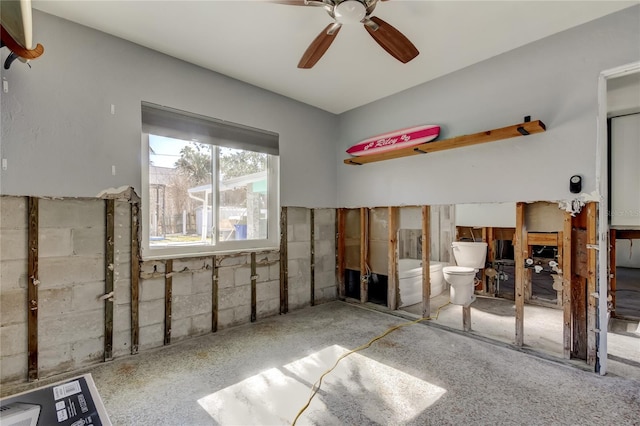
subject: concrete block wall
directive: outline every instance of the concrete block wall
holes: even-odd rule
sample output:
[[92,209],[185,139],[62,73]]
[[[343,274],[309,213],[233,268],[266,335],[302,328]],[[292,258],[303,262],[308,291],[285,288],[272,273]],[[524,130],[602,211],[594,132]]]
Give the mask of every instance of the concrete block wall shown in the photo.
[[39,204],[39,241],[38,263],[40,283],[38,287],[39,308],[38,313],[38,365],[41,376],[47,376],[61,370],[67,371],[92,363],[101,361],[104,355],[104,301],[99,298],[105,294],[105,201],[100,199],[78,199],[56,200],[40,199]]
[[[287,237],[288,271],[289,305],[290,309],[294,309],[309,305],[311,301],[311,264],[310,260],[311,246],[311,234],[310,209],[294,207],[288,207],[287,212]],[[314,209],[314,260],[315,278],[314,282],[316,303],[336,299],[337,295],[337,289],[335,275],[335,224],[336,216],[335,209]]]
[[310,210],[306,208],[292,207],[287,207],[287,243],[288,265],[288,279],[289,309],[295,309],[310,305],[310,253],[311,249],[310,214]]
[[250,255],[246,254],[239,254],[239,255],[224,257],[218,260],[218,278],[219,292],[218,305],[219,309],[218,316],[218,324],[220,328],[223,328],[250,322],[251,314],[251,272]]
[[314,209],[315,269],[315,298],[316,302],[324,302],[337,299],[336,264],[336,209]]
[[27,286],[27,199],[23,197],[0,197],[0,348],[2,357],[0,364],[0,380],[4,382],[24,379],[27,375],[27,314],[26,310]]
[[[171,314],[171,342],[211,332],[212,328],[214,265],[212,256],[173,260]],[[251,254],[243,253],[215,257],[218,279],[218,330],[251,322]],[[140,350],[162,346],[164,342],[165,302],[165,285],[166,265],[164,261],[142,261],[140,285]],[[280,304],[279,255],[277,251],[256,253],[256,310],[258,319],[279,313]]]
[[[38,361],[40,378],[71,371],[102,361],[104,357],[105,295],[105,267],[106,203],[104,199],[41,199],[39,205]],[[218,278],[218,330],[247,323],[251,321],[251,253],[173,259],[172,292],[171,343],[212,331],[214,260]],[[27,336],[27,197],[1,196],[0,204],[0,383],[26,382],[28,357]],[[115,200],[113,358],[131,354],[131,206],[127,200]],[[166,262],[161,259],[140,262],[139,289],[139,352],[164,345]],[[305,208],[288,208],[288,224],[289,310],[310,305],[310,210]],[[314,209],[315,303],[336,299],[335,260],[335,209]],[[256,253],[256,320],[280,313],[280,252],[275,250]]]
[[279,251],[274,251],[265,253],[257,253],[256,258],[256,273],[258,276],[256,285],[257,311],[257,319],[278,314],[280,309],[280,255]]
[[[38,358],[39,370],[42,376],[75,369],[102,360],[104,345],[104,302],[99,299],[104,293],[105,202],[101,199],[79,199],[61,200],[39,199],[38,259],[39,280],[38,289]],[[0,228],[0,276],[0,336],[2,363],[0,378],[3,383],[23,379],[27,376],[27,199],[23,197],[1,197],[0,202],[1,215]]]
[[113,342],[113,356],[116,357],[131,354],[131,348],[131,204],[127,201],[115,200],[114,235],[114,294],[113,301],[114,305]]

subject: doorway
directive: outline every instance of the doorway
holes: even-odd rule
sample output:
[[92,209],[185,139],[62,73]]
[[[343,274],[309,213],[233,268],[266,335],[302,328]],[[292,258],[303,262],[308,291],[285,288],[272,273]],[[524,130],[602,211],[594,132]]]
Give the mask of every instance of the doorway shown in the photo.
[[638,142],[640,133],[640,61],[600,73],[598,91],[599,109],[597,149],[597,185],[602,198],[602,207],[599,214],[599,265],[609,266],[599,268],[598,279],[599,284],[598,327],[609,331],[599,335],[598,344],[600,356],[596,370],[605,375],[608,368],[608,360],[635,363],[640,363],[640,355],[637,350],[640,340],[640,258],[633,254],[633,243],[640,238],[640,195],[636,192],[640,181],[640,173],[637,169],[640,153]]

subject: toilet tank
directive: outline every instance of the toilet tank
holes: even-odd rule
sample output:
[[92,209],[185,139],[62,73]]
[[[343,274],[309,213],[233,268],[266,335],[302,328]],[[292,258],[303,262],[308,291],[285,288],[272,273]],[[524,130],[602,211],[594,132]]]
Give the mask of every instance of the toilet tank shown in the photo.
[[487,250],[487,243],[481,242],[452,242],[452,246],[453,252],[457,265],[477,269],[483,269],[485,266]]

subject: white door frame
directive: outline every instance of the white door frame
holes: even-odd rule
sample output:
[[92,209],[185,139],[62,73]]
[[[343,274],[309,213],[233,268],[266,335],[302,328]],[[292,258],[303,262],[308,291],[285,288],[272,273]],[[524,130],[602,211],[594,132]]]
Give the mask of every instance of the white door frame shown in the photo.
[[598,83],[598,103],[596,161],[596,184],[600,198],[598,222],[598,236],[599,242],[598,265],[598,330],[597,337],[598,346],[596,371],[603,376],[607,371],[607,337],[609,313],[608,308],[609,256],[608,181],[608,152],[607,119],[608,108],[607,103],[607,80],[640,72],[640,61],[600,72]]

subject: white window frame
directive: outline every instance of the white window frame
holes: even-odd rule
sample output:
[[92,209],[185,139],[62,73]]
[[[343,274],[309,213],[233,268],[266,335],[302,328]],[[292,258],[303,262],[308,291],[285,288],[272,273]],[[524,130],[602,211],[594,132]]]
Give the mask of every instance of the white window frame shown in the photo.
[[[219,241],[214,240],[214,244],[196,244],[192,245],[153,247],[149,244],[150,211],[149,200],[150,193],[149,188],[149,133],[142,131],[141,144],[142,184],[141,211],[142,236],[141,253],[143,260],[164,259],[172,259],[184,257],[194,257],[207,256],[246,251],[267,250],[273,250],[279,247],[280,234],[279,229],[279,208],[280,204],[279,195],[279,155],[268,154],[267,167],[267,185],[268,189],[267,212],[267,239],[259,239]],[[213,221],[217,224],[217,209],[219,205],[219,178],[217,174],[213,179],[212,186],[214,197],[214,204]],[[219,147],[225,147],[224,142],[216,145],[210,142],[199,142],[212,145],[212,157],[215,162],[213,169],[219,174]],[[217,240],[217,231],[213,237]]]

